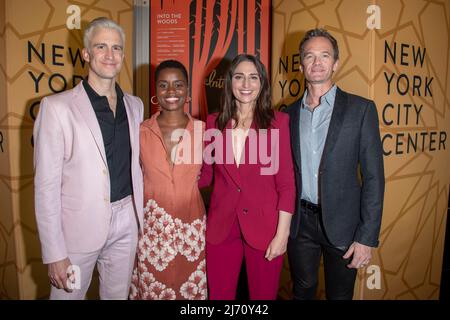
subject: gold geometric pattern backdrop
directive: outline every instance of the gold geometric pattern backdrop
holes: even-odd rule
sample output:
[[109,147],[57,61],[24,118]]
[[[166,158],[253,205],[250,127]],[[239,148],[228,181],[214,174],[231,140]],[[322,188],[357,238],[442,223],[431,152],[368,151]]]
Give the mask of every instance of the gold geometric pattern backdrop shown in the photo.
[[113,19],[124,27],[126,35],[125,64],[118,80],[123,89],[128,92],[132,92],[132,84],[133,0],[128,0],[1,0],[0,5],[0,179],[0,299],[28,299],[45,298],[50,293],[46,267],[42,264],[40,247],[34,215],[33,164],[32,130],[39,107],[39,102],[44,96],[70,88],[86,75],[86,66],[81,59],[82,39],[82,31],[76,28],[70,30],[79,20],[82,30],[92,18],[103,16]]
[[[298,49],[299,41],[307,30],[317,27],[324,27],[333,34],[338,41],[340,50],[340,66],[334,77],[337,84],[345,90],[374,100],[377,106],[383,143],[386,184],[385,199],[379,249],[375,250],[371,266],[359,271],[354,299],[438,299],[441,275],[450,177],[449,163],[450,159],[450,53],[449,35],[450,25],[450,2],[446,0],[400,0],[378,1],[350,0],[274,0],[272,16],[273,31],[272,48],[272,68],[273,102],[277,108],[283,108],[299,98],[303,91],[303,78],[298,70],[299,62]],[[291,283],[287,262],[283,271],[280,295],[285,298],[291,297]],[[323,276],[318,296],[324,297]]]

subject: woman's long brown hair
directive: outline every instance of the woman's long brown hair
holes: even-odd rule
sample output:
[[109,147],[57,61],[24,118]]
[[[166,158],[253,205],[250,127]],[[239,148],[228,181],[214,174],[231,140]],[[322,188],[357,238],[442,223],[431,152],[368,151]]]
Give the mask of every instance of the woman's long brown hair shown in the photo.
[[222,94],[222,98],[219,110],[219,114],[216,120],[216,124],[219,130],[223,130],[231,119],[235,120],[235,127],[238,123],[237,108],[232,90],[232,78],[236,68],[241,62],[248,61],[254,63],[260,79],[261,87],[256,103],[253,116],[253,119],[257,128],[262,129],[267,129],[269,128],[274,117],[274,112],[271,106],[271,95],[270,84],[265,67],[257,57],[247,54],[240,54],[233,59],[225,77],[224,89]]

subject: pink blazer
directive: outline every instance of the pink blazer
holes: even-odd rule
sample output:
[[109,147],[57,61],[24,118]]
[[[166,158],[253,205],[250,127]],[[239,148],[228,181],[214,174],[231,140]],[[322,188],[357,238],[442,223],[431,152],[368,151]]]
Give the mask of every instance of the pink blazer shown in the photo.
[[[69,252],[79,253],[97,251],[106,241],[111,218],[110,195],[110,182],[103,140],[97,118],[81,82],[74,89],[44,98],[41,103],[39,113],[34,126],[35,210],[44,263],[50,263],[66,258]],[[143,190],[142,175],[139,163],[139,126],[143,119],[143,104],[139,98],[124,93],[124,102],[129,124],[131,149],[132,149],[132,180],[135,206],[139,223],[142,227],[143,209]]]
[[[237,217],[245,240],[253,247],[260,250],[266,250],[276,232],[280,210],[294,213],[296,196],[293,164],[291,150],[288,115],[275,111],[275,118],[272,123],[272,128],[267,129],[267,134],[256,135],[256,139],[247,137],[244,149],[245,161],[237,168],[232,151],[231,130],[231,121],[225,130],[222,147],[215,139],[205,143],[205,159],[199,182],[200,188],[210,185],[214,181],[207,221],[206,234],[206,241],[213,244],[218,244],[225,240],[236,217]],[[257,153],[270,154],[272,144],[278,151],[278,170],[272,174],[261,175],[261,169],[271,167],[264,158],[259,156],[255,160],[255,152],[249,153],[250,150],[257,150]],[[206,163],[210,150],[214,148],[215,156],[223,159],[223,164],[216,163],[210,164]],[[215,123],[218,113],[207,116],[206,129],[217,128]],[[275,129],[279,134],[278,140],[271,131]],[[226,151],[232,161],[226,161]],[[264,148],[266,141],[268,142],[267,153]],[[255,129],[254,123],[250,128]],[[256,146],[251,144],[257,141]],[[253,162],[250,162],[253,153]]]

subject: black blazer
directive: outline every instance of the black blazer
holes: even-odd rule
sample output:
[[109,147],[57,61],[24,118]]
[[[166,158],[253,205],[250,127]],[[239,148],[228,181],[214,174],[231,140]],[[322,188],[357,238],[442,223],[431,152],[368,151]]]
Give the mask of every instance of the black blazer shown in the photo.
[[[383,154],[380,136],[377,110],[373,101],[343,91],[337,88],[334,106],[319,169],[319,197],[322,208],[322,216],[325,232],[330,242],[337,247],[347,247],[354,241],[373,247],[378,247],[384,194],[384,177]],[[284,110],[290,117],[291,140],[295,172],[297,191],[296,213],[291,224],[290,237],[297,237],[301,215],[299,213],[302,188],[299,120],[301,98]]]

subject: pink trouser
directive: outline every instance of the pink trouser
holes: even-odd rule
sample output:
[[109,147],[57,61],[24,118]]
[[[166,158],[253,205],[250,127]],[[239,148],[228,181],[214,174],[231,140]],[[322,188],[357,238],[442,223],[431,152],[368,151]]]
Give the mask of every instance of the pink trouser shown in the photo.
[[276,300],[279,284],[279,279],[283,262],[283,256],[279,256],[271,261],[264,259],[265,251],[258,250],[251,247],[246,243],[241,233],[237,217],[229,235],[222,243],[215,245],[207,242],[206,247],[206,265],[209,293],[209,300],[234,300],[236,297],[236,290],[243,259],[245,256],[245,262],[247,274],[249,293],[251,300]]
[[[103,247],[96,251],[87,253],[68,253],[71,264],[79,267],[80,273],[80,284],[79,289],[75,289],[70,293],[52,286],[51,288],[50,299],[55,300],[77,300],[84,299],[92,278],[92,274],[96,264],[99,273],[100,285],[100,299],[127,299],[131,280],[131,276],[134,265],[138,234],[137,221],[131,195],[111,204],[112,212],[109,234]],[[86,233],[86,238],[90,235]]]

